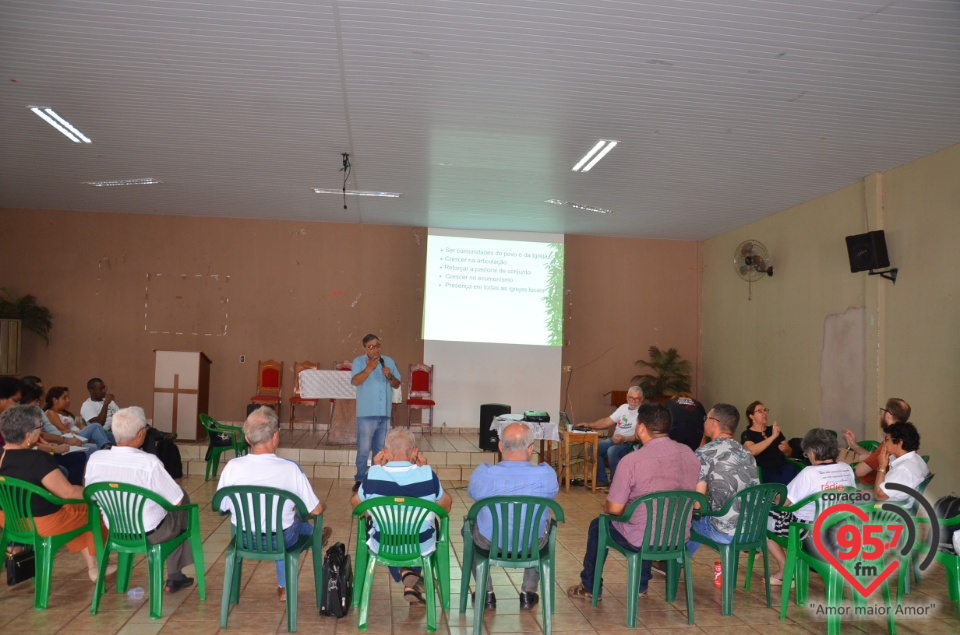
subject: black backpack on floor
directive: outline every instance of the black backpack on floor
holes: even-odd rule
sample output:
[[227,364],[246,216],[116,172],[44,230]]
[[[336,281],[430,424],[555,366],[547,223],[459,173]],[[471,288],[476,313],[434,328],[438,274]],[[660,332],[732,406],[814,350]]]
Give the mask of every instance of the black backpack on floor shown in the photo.
[[322,567],[322,587],[321,596],[320,615],[331,616],[338,618],[343,617],[348,611],[350,607],[354,580],[350,559],[343,543],[337,542],[328,549],[324,557]]
[[[948,495],[940,498],[936,503],[934,508],[937,518],[941,520],[948,520],[960,515],[960,497],[952,495]],[[960,529],[959,525],[945,526],[941,524],[940,531],[940,538],[938,550],[944,552],[956,555],[953,544],[953,534]]]

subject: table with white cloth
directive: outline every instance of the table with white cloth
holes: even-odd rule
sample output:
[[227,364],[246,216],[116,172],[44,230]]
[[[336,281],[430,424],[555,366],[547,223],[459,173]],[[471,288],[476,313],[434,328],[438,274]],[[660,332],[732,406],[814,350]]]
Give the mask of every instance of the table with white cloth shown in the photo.
[[[326,443],[344,445],[356,445],[356,388],[352,383],[352,371],[324,370],[303,370],[300,374],[301,397],[311,399],[335,399]],[[402,401],[402,391],[394,388],[392,401],[394,405]]]
[[[539,422],[523,421],[523,414],[508,414],[495,417],[490,427],[500,436],[504,427],[522,420],[534,433],[534,439],[540,441],[540,461],[552,465],[553,460],[552,451],[553,442],[560,443],[560,439],[557,422]],[[498,461],[502,458],[498,450]]]

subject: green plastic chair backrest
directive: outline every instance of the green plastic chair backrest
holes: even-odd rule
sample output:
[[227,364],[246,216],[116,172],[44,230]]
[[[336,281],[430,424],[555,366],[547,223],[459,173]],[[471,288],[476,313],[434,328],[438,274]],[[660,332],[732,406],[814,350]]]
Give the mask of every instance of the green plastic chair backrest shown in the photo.
[[917,490],[920,494],[924,494],[927,487],[933,479],[935,475],[931,473],[918,485]]
[[529,561],[537,558],[540,550],[539,542],[548,521],[551,510],[556,521],[564,521],[564,514],[560,505],[552,499],[528,496],[500,496],[483,499],[474,503],[468,512],[466,519],[475,522],[483,515],[489,515],[492,523],[491,548],[491,555],[501,560],[510,561]]
[[244,438],[242,434],[242,428],[226,425],[221,423],[204,413],[200,413],[199,418],[202,424],[207,430],[210,435],[222,433],[230,433],[239,432],[240,434],[239,438],[235,437],[231,433],[231,437],[236,441],[244,441]]
[[363,502],[354,509],[353,514],[358,517],[365,513],[371,517],[379,534],[378,559],[385,562],[398,561],[407,561],[421,556],[420,535],[425,525],[431,523],[435,517],[445,522],[448,517],[446,511],[436,503],[415,497],[380,496]]
[[871,440],[864,440],[859,442],[859,445],[866,450],[873,452],[879,447],[880,443],[879,441]]
[[84,490],[84,497],[88,504],[95,504],[106,518],[106,523],[109,528],[109,541],[115,547],[141,550],[146,552],[149,548],[143,521],[143,512],[149,500],[170,511],[174,507],[161,496],[148,489],[124,483],[112,482],[101,482],[89,485]]
[[299,497],[287,491],[274,488],[258,486],[232,486],[222,488],[215,493],[212,503],[213,509],[220,511],[223,500],[229,500],[236,530],[235,548],[239,556],[246,558],[268,560],[277,560],[282,559],[286,551],[283,538],[283,512],[285,503],[291,502],[295,505],[297,514],[301,517],[306,517],[310,512]]
[[33,496],[38,496],[52,503],[59,503],[60,499],[44,488],[16,478],[0,476],[0,507],[3,511],[5,516],[3,530],[6,538],[10,541],[33,544],[36,536],[33,518],[32,503]]
[[642,496],[628,505],[623,514],[613,520],[624,522],[631,518],[641,506],[646,510],[643,543],[640,547],[643,553],[668,557],[682,554],[687,538],[686,530],[690,523],[695,503],[699,502],[701,507],[707,509],[708,499],[700,492],[675,490],[656,492]]
[[742,545],[766,540],[767,522],[769,512],[777,502],[786,501],[786,486],[778,483],[768,483],[749,487],[742,490],[729,500],[717,514],[722,516],[732,509],[739,511],[736,529],[733,535],[737,544]]
[[213,434],[219,432],[218,428],[220,424],[214,419],[208,415],[204,413],[200,413],[199,418],[202,425],[207,429],[208,433]]

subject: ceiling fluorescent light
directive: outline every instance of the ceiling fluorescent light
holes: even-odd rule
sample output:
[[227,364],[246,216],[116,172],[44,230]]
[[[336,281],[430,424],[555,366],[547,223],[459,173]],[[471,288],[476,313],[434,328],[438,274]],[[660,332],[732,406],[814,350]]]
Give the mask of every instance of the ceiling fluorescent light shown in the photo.
[[347,190],[331,188],[312,188],[315,193],[320,194],[334,194],[352,196],[383,197],[398,198],[402,194],[393,192],[373,191]]
[[146,178],[142,178],[121,180],[100,181],[86,182],[82,184],[97,187],[123,186],[142,185],[161,184],[163,181],[150,177]]
[[551,204],[571,207],[571,208],[603,214],[613,213],[613,211],[608,209],[572,202],[565,201],[558,199],[549,199],[543,202]]
[[581,172],[585,173],[588,171],[598,162],[611,150],[619,143],[612,140],[607,142],[607,145],[588,163],[583,167]]
[[77,143],[92,143],[91,139],[84,135],[66,120],[59,116],[52,108],[46,107],[35,107],[28,107],[32,111],[71,140]]
[[579,171],[584,164],[607,143],[606,140],[600,140],[587,154],[583,156],[572,169],[574,171]]

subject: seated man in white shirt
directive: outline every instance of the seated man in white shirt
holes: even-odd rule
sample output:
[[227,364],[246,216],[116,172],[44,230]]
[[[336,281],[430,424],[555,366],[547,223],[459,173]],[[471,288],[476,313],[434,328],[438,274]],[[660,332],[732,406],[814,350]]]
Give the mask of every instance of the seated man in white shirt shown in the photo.
[[[129,407],[116,411],[112,418],[112,431],[117,443],[111,450],[93,453],[87,463],[85,478],[86,485],[102,482],[120,482],[145,488],[155,492],[174,505],[190,503],[188,496],[170,476],[158,458],[139,449],[148,433],[148,426],[143,410],[138,407]],[[185,510],[168,513],[156,503],[149,501],[144,505],[144,529],[148,532],[147,541],[151,544],[157,544],[173,538],[187,529],[188,514]],[[190,586],[194,580],[184,575],[182,568],[194,563],[189,541],[184,541],[166,558],[167,578],[164,589],[168,594]]]
[[888,500],[900,503],[913,503],[915,499],[907,493],[890,489],[886,486],[892,483],[897,483],[916,490],[920,484],[930,473],[925,461],[917,453],[920,447],[920,437],[913,423],[895,423],[886,428],[884,441],[881,446],[878,458],[879,465],[874,490],[876,499],[882,501]]
[[[272,408],[265,406],[253,411],[247,418],[243,426],[244,435],[250,447],[249,454],[229,460],[218,483],[218,490],[230,486],[259,486],[275,488],[289,492],[300,498],[313,515],[321,514],[324,508],[302,470],[295,462],[275,455],[280,439],[277,414]],[[312,534],[313,525],[297,517],[295,504],[287,500],[283,510],[283,535],[285,547],[292,547],[301,536]],[[285,566],[282,559],[276,562],[279,600],[286,601],[285,578]],[[221,504],[221,511],[232,511],[232,502],[226,497]],[[324,544],[333,530],[327,526],[324,530]],[[231,515],[231,523],[236,526],[235,516]]]
[[87,387],[90,397],[81,405],[80,416],[88,423],[100,423],[106,431],[112,430],[112,419],[115,413],[119,410],[119,406],[115,403],[113,395],[106,392],[106,387],[102,379],[94,377],[87,382]]

